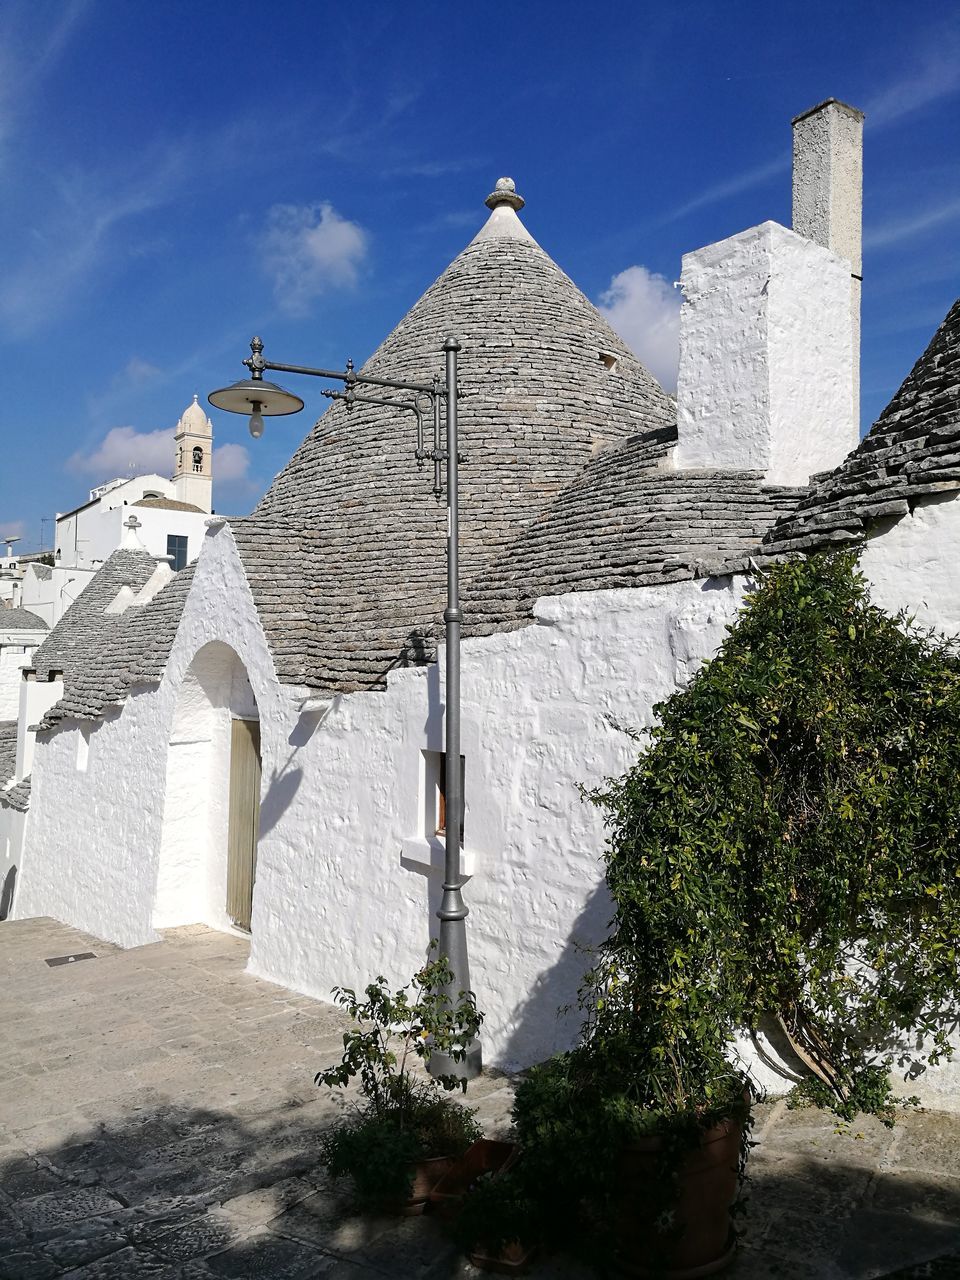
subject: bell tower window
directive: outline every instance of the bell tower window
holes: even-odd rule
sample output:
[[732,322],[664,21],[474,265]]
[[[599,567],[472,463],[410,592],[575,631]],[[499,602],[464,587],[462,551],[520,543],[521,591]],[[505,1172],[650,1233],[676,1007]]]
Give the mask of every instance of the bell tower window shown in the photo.
[[203,449],[199,446],[195,446],[192,451],[193,472],[200,473],[203,469]]

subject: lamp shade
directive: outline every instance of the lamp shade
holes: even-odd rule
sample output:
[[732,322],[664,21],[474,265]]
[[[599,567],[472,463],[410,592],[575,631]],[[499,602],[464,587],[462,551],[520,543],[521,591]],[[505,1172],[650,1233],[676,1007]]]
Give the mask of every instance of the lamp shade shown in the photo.
[[254,412],[255,405],[259,405],[259,412],[264,416],[281,416],[296,413],[304,408],[303,400],[274,383],[260,379],[244,379],[224,388],[211,392],[207,399],[213,406],[227,411],[248,415]]

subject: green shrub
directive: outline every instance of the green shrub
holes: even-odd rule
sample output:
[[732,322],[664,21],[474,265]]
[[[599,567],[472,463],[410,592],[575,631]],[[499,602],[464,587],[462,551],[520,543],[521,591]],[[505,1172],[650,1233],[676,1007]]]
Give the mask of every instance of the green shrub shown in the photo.
[[758,1029],[768,1016],[778,1020],[820,1086],[810,1091],[845,1116],[860,1106],[890,1120],[892,1096],[879,1082],[895,1063],[897,1040],[926,1038],[930,1063],[950,1053],[944,1025],[956,1011],[960,946],[960,783],[960,668],[952,645],[874,607],[852,553],[778,564],[750,598],[719,651],[685,689],[661,704],[649,744],[629,772],[590,794],[605,811],[609,832],[607,879],[616,907],[615,925],[592,979],[592,1014],[601,1034],[641,1050],[630,1055],[633,1097],[655,1108],[681,1111],[700,1087],[704,1103],[729,1089],[723,1064],[738,1028]]

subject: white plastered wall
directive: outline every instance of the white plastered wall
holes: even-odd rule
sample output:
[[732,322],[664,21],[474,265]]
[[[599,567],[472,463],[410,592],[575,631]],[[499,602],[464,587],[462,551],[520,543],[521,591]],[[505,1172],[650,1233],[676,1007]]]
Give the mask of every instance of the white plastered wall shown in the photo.
[[[208,693],[191,722],[189,669],[203,646],[218,640],[240,656],[261,720],[263,785],[250,969],[258,975],[326,1000],[336,983],[361,984],[380,971],[397,984],[409,979],[437,931],[443,846],[430,836],[423,752],[442,749],[441,681],[436,666],[394,672],[385,691],[340,696],[327,703],[278,682],[229,528],[208,535],[160,687],[135,691],[112,717],[91,727],[72,724],[39,738],[33,770],[32,811],[17,903],[18,915],[48,914],[128,947],[156,940],[158,926],[201,914],[191,903],[223,900],[222,886],[204,884],[164,803],[188,806],[167,788],[167,776],[188,779],[191,744],[207,740],[203,720],[222,698]],[[651,724],[651,708],[715,650],[742,597],[742,581],[723,580],[560,597],[539,602],[535,624],[516,632],[466,642],[463,657],[463,741],[466,760],[466,896],[472,980],[485,1013],[484,1050],[487,1063],[531,1063],[570,1041],[579,1019],[558,1022],[557,1009],[572,1000],[587,962],[575,945],[602,937],[610,915],[599,859],[603,844],[601,815],[578,797],[578,784],[592,785],[623,769],[637,749],[624,729]],[[202,784],[225,804],[223,779]],[[226,757],[203,750],[209,768],[222,767]]]
[[804,485],[812,474],[834,468],[857,443],[858,433],[852,410],[853,371],[849,265],[828,250],[771,221],[683,256],[678,387],[678,440],[675,457],[676,467],[760,470],[772,485]]
[[[278,703],[287,696],[277,681],[257,614],[229,530],[223,528],[207,537],[207,552],[199,566],[160,686],[138,688],[101,722],[72,722],[38,737],[33,765],[31,813],[16,906],[18,917],[48,914],[123,946],[135,946],[157,940],[154,919],[164,822],[169,745],[183,681],[199,650],[213,641],[230,646],[245,670],[250,690],[236,692],[240,714],[249,715],[251,706],[258,706],[265,719],[279,727],[287,716]],[[208,789],[209,812],[225,823],[229,753],[217,752],[211,762]],[[165,913],[173,910],[166,888],[162,902]],[[228,719],[231,708],[217,708]],[[220,926],[224,918],[208,921]]]
[[[577,791],[623,769],[637,749],[624,729],[651,724],[651,708],[718,645],[742,595],[742,584],[725,581],[566,596],[538,602],[536,624],[517,632],[465,642],[462,663],[466,898],[472,983],[487,1019],[482,1036],[486,1063],[529,1064],[568,1044],[580,1021],[576,1014],[559,1021],[558,1008],[572,1001],[588,961],[576,946],[600,939],[611,916],[598,859],[603,846],[602,817]],[[429,804],[424,804],[424,752],[442,749],[441,674],[436,668],[410,668],[390,675],[387,691],[338,697],[324,717],[309,712],[289,721],[283,756],[264,755],[264,791],[250,967],[258,975],[327,1000],[334,983],[361,984],[380,971],[394,983],[408,980],[437,931],[443,847],[430,839]]]
[[27,814],[4,805],[0,805],[0,921],[12,916],[14,911],[16,884],[19,873]]

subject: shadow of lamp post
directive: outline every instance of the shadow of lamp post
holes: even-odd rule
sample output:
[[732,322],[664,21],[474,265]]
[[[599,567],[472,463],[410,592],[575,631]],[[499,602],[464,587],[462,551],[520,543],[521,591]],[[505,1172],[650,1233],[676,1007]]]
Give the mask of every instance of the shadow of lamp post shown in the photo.
[[[358,402],[385,405],[412,413],[416,421],[416,459],[419,466],[433,462],[433,493],[438,500],[444,491],[442,465],[445,461],[448,520],[447,557],[447,604],[443,615],[445,626],[445,874],[439,915],[439,952],[448,960],[453,977],[447,994],[455,1005],[460,991],[470,990],[465,919],[469,911],[463,901],[459,833],[462,827],[463,797],[460,761],[460,637],[462,617],[459,600],[458,445],[457,396],[459,342],[453,336],[444,340],[445,378],[436,375],[430,384],[396,381],[357,374],[350,360],[343,372],[264,361],[262,340],[255,336],[250,343],[252,355],[243,361],[252,376],[209,394],[208,401],[217,408],[249,416],[249,431],[254,438],[262,437],[265,417],[289,415],[305,408],[302,399],[262,377],[265,370],[307,375],[343,382],[345,390],[323,390],[325,397],[344,401],[348,407]],[[438,1052],[429,1060],[432,1074],[452,1074],[464,1080],[475,1077],[481,1070],[481,1045],[476,1037],[460,1062]],[[432,425],[432,447],[425,446],[425,419],[429,413]],[[445,422],[445,439],[441,439],[441,421]],[[385,396],[377,392],[402,393],[398,396]]]

